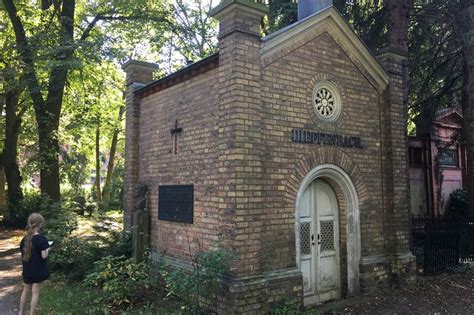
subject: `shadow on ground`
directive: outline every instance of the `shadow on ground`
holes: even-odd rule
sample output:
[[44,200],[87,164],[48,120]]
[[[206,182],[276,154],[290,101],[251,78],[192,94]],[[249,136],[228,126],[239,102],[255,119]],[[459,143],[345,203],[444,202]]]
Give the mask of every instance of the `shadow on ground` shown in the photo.
[[400,287],[390,287],[382,289],[353,298],[341,301],[318,306],[314,308],[316,314],[474,314],[474,271],[460,273],[448,273],[431,276],[418,275],[417,282],[411,285],[407,285]]
[[21,258],[19,250],[19,241],[23,233],[21,230],[15,230],[0,228],[0,311],[1,315],[18,314],[19,292],[21,289]]

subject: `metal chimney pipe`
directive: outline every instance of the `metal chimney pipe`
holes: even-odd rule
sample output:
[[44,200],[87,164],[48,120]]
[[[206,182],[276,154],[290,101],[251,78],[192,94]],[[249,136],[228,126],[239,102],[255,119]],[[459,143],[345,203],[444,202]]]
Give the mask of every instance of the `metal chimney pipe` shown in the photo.
[[298,20],[301,20],[315,13],[325,9],[333,5],[333,1],[331,0],[298,0]]

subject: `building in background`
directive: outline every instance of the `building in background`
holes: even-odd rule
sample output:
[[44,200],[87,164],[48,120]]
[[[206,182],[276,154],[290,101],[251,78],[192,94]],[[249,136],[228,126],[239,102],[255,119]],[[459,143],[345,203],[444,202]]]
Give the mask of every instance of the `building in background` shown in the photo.
[[439,112],[436,116],[429,131],[425,132],[417,125],[417,135],[408,137],[409,172],[411,199],[411,211],[413,215],[418,216],[438,217],[444,215],[449,204],[449,197],[454,190],[464,188],[465,179],[467,175],[466,170],[466,152],[464,146],[460,144],[460,132],[462,124],[462,111],[456,107]]

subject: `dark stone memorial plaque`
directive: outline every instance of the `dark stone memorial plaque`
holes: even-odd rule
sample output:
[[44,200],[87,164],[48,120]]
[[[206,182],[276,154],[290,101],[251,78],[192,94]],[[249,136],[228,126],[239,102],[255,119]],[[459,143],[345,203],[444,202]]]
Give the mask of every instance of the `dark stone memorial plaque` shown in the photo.
[[194,197],[194,185],[167,185],[165,186],[159,186],[158,218],[160,220],[171,221],[185,223],[193,223]]

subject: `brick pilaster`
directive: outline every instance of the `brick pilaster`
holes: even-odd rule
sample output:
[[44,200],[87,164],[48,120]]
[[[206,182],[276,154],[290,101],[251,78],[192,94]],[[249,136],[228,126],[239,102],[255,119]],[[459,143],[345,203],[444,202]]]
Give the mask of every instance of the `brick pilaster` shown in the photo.
[[131,226],[131,212],[134,206],[135,188],[138,179],[139,161],[139,105],[140,101],[134,92],[139,88],[153,81],[153,73],[158,67],[156,64],[132,60],[130,60],[121,66],[126,75],[125,89],[126,111],[125,146],[124,192],[124,198],[123,202],[124,210],[124,223],[125,229],[129,230]]
[[219,84],[219,110],[221,116],[219,130],[219,169],[220,177],[219,206],[222,216],[221,230],[223,237],[223,245],[237,254],[240,258],[234,267],[237,275],[254,275],[258,273],[261,250],[260,240],[262,228],[262,163],[261,158],[262,146],[261,139],[262,111],[260,79],[261,74],[260,55],[260,23],[267,9],[264,5],[248,0],[232,0],[223,2],[212,11],[213,16],[219,20],[219,60],[220,65]]
[[385,116],[387,125],[389,132],[387,142],[388,147],[387,167],[390,167],[387,173],[392,176],[387,180],[391,182],[389,186],[390,202],[387,218],[388,230],[391,235],[388,236],[388,242],[389,250],[392,254],[392,260],[391,265],[393,275],[401,279],[412,279],[415,273],[415,264],[414,257],[410,251],[410,238],[409,185],[407,151],[407,102],[403,84],[406,74],[407,53],[393,49],[387,49],[377,56],[389,75],[389,88],[386,94],[386,109]]

